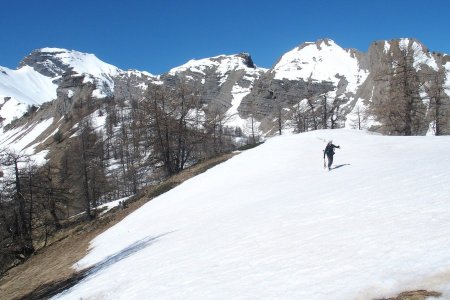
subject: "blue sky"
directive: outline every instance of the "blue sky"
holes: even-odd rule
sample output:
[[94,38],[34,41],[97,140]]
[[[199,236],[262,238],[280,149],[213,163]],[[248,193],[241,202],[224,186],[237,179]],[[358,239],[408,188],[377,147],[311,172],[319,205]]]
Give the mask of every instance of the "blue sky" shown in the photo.
[[450,0],[417,1],[413,0],[350,1],[316,0],[305,1],[299,0],[254,1],[236,0],[221,1],[207,0],[167,0],[163,1],[127,0],[80,0],[76,1],[60,0],[2,0],[0,20],[0,65],[14,69],[23,57],[35,49],[45,47],[58,47],[93,53],[101,59],[123,69],[135,69],[148,71],[154,74],[160,74],[193,58],[202,58],[225,54],[249,52],[258,66],[271,67],[282,54],[307,41],[313,41],[325,37],[330,38],[343,47],[366,51],[372,41],[404,37],[414,37],[420,40],[432,51],[450,53]]

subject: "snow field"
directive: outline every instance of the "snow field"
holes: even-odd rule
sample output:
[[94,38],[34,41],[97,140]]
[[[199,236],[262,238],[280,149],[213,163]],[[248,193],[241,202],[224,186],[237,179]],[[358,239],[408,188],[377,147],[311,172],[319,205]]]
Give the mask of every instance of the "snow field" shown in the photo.
[[[0,116],[6,119],[2,122],[5,125],[17,118],[21,117],[27,110],[27,105],[39,105],[45,102],[50,101],[56,98],[56,93],[57,85],[52,82],[53,79],[45,76],[39,73],[29,66],[25,66],[17,70],[11,70],[0,66]],[[11,97],[7,102],[4,98]]]
[[[448,242],[450,234],[450,210],[448,176],[450,157],[444,155],[450,147],[449,137],[384,137],[347,130],[329,130],[274,138],[263,145],[245,152],[156,198],[92,241],[89,254],[76,264],[77,269],[96,266],[88,277],[55,299],[369,299],[393,296],[405,290],[427,289],[443,292],[445,299],[450,298],[450,247]],[[335,169],[329,172],[323,169],[322,151],[328,138],[343,148],[336,150]]]

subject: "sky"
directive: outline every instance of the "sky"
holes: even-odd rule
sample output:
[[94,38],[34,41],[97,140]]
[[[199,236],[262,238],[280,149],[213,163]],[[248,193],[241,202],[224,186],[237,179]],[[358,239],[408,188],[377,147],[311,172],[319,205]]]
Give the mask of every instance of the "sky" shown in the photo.
[[14,69],[25,56],[35,49],[46,47],[58,47],[94,54],[102,60],[125,70],[135,69],[156,74],[161,74],[192,59],[199,59],[223,54],[250,53],[256,65],[269,68],[286,52],[307,41],[315,41],[322,38],[330,38],[343,48],[354,48],[365,52],[373,41],[407,37],[417,38],[432,51],[450,53],[450,0],[419,1],[415,0],[342,0],[338,1],[326,0],[305,1],[301,0],[252,1],[240,0],[216,1],[212,0],[167,0],[163,1],[129,0],[38,0],[0,0],[1,11],[0,20],[0,66]]

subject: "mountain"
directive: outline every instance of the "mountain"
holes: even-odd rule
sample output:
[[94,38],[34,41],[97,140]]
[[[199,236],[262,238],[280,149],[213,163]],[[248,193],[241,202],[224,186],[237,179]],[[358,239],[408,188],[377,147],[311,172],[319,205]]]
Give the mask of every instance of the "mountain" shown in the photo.
[[[74,94],[74,89],[80,89],[82,85],[90,83],[95,87],[90,96],[98,99],[108,97],[124,98],[125,93],[133,98],[137,94],[142,94],[149,82],[159,81],[158,77],[147,72],[135,71],[124,71],[100,60],[94,55],[71,50],[55,48],[43,48],[34,51],[22,60],[17,71],[1,67],[0,82],[0,97],[5,103],[10,101],[7,107],[11,107],[13,103],[20,106],[13,114],[9,113],[12,109],[0,113],[8,117],[4,122],[4,126],[24,113],[27,105],[34,105],[38,106],[45,102],[61,98],[71,98]],[[161,79],[169,84],[173,78],[181,78],[188,81],[202,84],[203,102],[212,103],[222,109],[229,110],[229,113],[235,115],[241,98],[249,92],[253,81],[266,70],[255,66],[249,54],[243,53],[236,55],[225,55],[199,60],[193,60],[162,75]],[[68,112],[71,108],[63,108],[64,113]],[[140,88],[133,90],[133,86]],[[119,88],[115,89],[116,84]]]
[[[244,117],[250,114],[256,114],[261,122],[262,131],[273,134],[276,130],[277,116],[279,107],[284,110],[284,119],[295,119],[296,115],[306,114],[309,126],[316,127],[315,119],[319,119],[315,113],[306,111],[315,111],[320,115],[324,105],[325,97],[329,107],[338,102],[341,117],[339,126],[352,127],[357,108],[365,111],[372,105],[373,101],[380,101],[386,97],[387,91],[386,81],[379,80],[382,76],[391,73],[395,66],[395,61],[400,59],[404,55],[412,56],[414,67],[420,71],[445,69],[447,80],[444,98],[449,103],[450,87],[450,55],[430,52],[422,43],[414,39],[401,39],[373,42],[366,53],[351,49],[344,49],[329,39],[322,39],[315,42],[307,42],[282,55],[278,62],[254,83],[254,88],[242,101],[238,111]],[[430,95],[422,89],[421,96],[424,103],[429,102]],[[370,128],[378,123],[369,117],[366,121],[366,128]],[[450,119],[446,118],[446,134],[450,133]],[[425,87],[428,80],[423,74],[420,86]],[[428,124],[425,124],[422,134],[427,132]],[[292,127],[293,124],[286,124]]]
[[85,76],[82,83],[91,82],[95,84],[96,88],[91,96],[100,98],[110,96],[114,86],[113,77],[117,75],[121,70],[98,59],[95,55],[83,53],[77,51],[55,48],[42,48],[32,52],[21,61],[17,70],[11,70],[0,66],[0,115],[3,120],[4,125],[8,124],[14,119],[21,117],[27,110],[27,106],[40,106],[42,103],[57,99],[57,90],[63,79],[68,74]]
[[100,60],[93,54],[82,53],[77,51],[57,48],[42,48],[32,52],[19,64],[19,68],[29,66],[39,73],[48,77],[52,78],[54,82],[58,82],[65,73],[74,73],[80,75],[85,75],[84,82],[94,82],[98,88],[92,96],[100,98],[110,95],[113,89],[113,77],[118,74],[121,70],[114,66],[106,63]]
[[[73,124],[65,129],[62,123],[62,117],[71,115],[76,107],[86,103],[94,103],[99,100],[113,98],[116,89],[116,95],[142,92],[147,87],[142,83],[157,78],[148,72],[130,71],[124,71],[110,64],[103,62],[94,55],[71,50],[56,48],[41,48],[33,51],[20,62],[17,70],[0,67],[0,102],[0,116],[3,126],[3,134],[0,134],[0,144],[4,147],[8,147],[31,154],[39,152],[48,153],[47,146],[40,143],[51,141],[50,136],[59,130],[68,130],[81,120],[75,120]],[[39,107],[37,112],[19,120],[20,117],[31,110],[30,106]],[[41,154],[38,160],[41,161],[45,155]]]
[[[450,254],[448,240],[450,230],[447,174],[450,167],[450,158],[441,155],[450,148],[450,139],[437,137],[389,137],[342,129],[338,130],[321,130],[295,135],[276,137],[256,148],[244,152],[173,189],[148,203],[93,240],[87,255],[72,267],[79,269],[92,267],[86,277],[73,287],[59,295],[54,299],[104,298],[125,299],[386,299],[408,290],[424,290],[442,292],[444,300],[450,297],[450,285],[446,275]],[[342,148],[337,150],[334,170],[324,170],[320,157],[327,141],[331,139]]]
[[237,111],[243,97],[250,93],[254,82],[268,70],[256,66],[248,53],[241,53],[236,55],[222,55],[210,58],[196,60],[192,60],[181,66],[171,69],[168,73],[161,76],[161,80],[167,80],[173,76],[182,78],[188,82],[195,84],[201,84],[202,96],[202,102],[231,116],[227,123],[228,126],[238,126],[243,127],[246,121],[240,117]]
[[[367,52],[341,48],[331,39],[322,39],[315,42],[306,42],[282,55],[270,69],[259,68],[248,53],[225,55],[190,61],[163,74],[156,76],[144,71],[131,70],[125,71],[98,59],[95,55],[57,48],[44,48],[36,50],[22,60],[17,70],[0,68],[0,115],[3,120],[3,132],[0,142],[1,146],[14,145],[32,130],[34,135],[28,135],[27,145],[39,144],[45,140],[50,144],[49,136],[60,129],[70,137],[80,119],[89,115],[95,119],[111,103],[120,103],[129,108],[134,101],[141,101],[150,83],[171,87],[184,85],[199,91],[203,108],[208,113],[228,116],[226,124],[229,128],[240,127],[248,134],[249,122],[253,124],[258,135],[271,136],[281,131],[298,132],[327,127],[356,127],[356,119],[363,119],[361,126],[367,129],[382,131],[380,120],[366,113],[371,107],[389,97],[386,80],[380,80],[382,73],[394,70],[393,62],[401,58],[402,53],[412,53],[414,67],[421,73],[444,71],[446,79],[442,96],[441,134],[450,134],[450,113],[446,108],[450,102],[450,55],[432,52],[416,39],[400,39],[373,42]],[[432,95],[426,89],[431,81],[422,75],[420,96],[425,107],[418,134],[433,134],[435,125],[431,108]],[[31,109],[32,105],[39,106],[38,113],[12,122]],[[35,126],[44,121],[50,126],[36,132]],[[43,145],[39,148],[44,151],[47,146]],[[80,108],[89,110],[81,113]]]

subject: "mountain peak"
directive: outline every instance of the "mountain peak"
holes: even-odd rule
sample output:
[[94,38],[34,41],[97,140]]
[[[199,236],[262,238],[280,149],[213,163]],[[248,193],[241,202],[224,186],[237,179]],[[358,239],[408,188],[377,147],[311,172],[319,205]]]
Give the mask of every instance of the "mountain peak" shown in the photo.
[[69,50],[61,48],[55,48],[47,47],[34,50],[21,61],[18,68],[25,66],[30,66],[38,72],[48,77],[52,77],[52,78],[60,76],[69,71],[73,71],[80,74],[88,73],[98,77],[101,74],[117,74],[120,70],[116,67],[106,63],[97,58],[94,54],[84,53],[73,50]]
[[246,66],[250,68],[256,68],[256,67],[252,59],[250,54],[247,52],[243,52],[236,55],[237,57],[241,57],[244,61],[243,61]]
[[18,68],[21,68],[25,66],[30,66],[36,71],[45,76],[53,78],[54,77],[60,76],[69,70],[68,66],[58,59],[56,55],[63,53],[68,53],[69,50],[58,48],[40,48],[33,51],[22,60],[19,64]]
[[330,46],[337,45],[334,40],[327,38],[321,38],[323,39],[318,39],[315,43],[319,49],[324,46]]
[[319,39],[314,42],[304,42],[297,47],[298,50],[300,50],[308,46],[312,45],[316,45],[316,46],[318,50],[322,50],[323,47],[338,46],[335,42],[334,40],[327,38],[323,38]]
[[248,68],[255,69],[256,67],[249,53],[243,52],[242,53],[231,55],[224,55],[224,54],[212,57],[200,59],[191,59],[186,63],[180,66],[174,68],[169,71],[169,74],[174,74],[182,72],[187,71],[203,74],[208,70],[215,69],[220,69],[221,74],[231,70]]
[[31,52],[51,53],[59,53],[66,52],[70,52],[72,51],[67,49],[61,48],[49,47],[45,47],[43,48],[37,49]]

